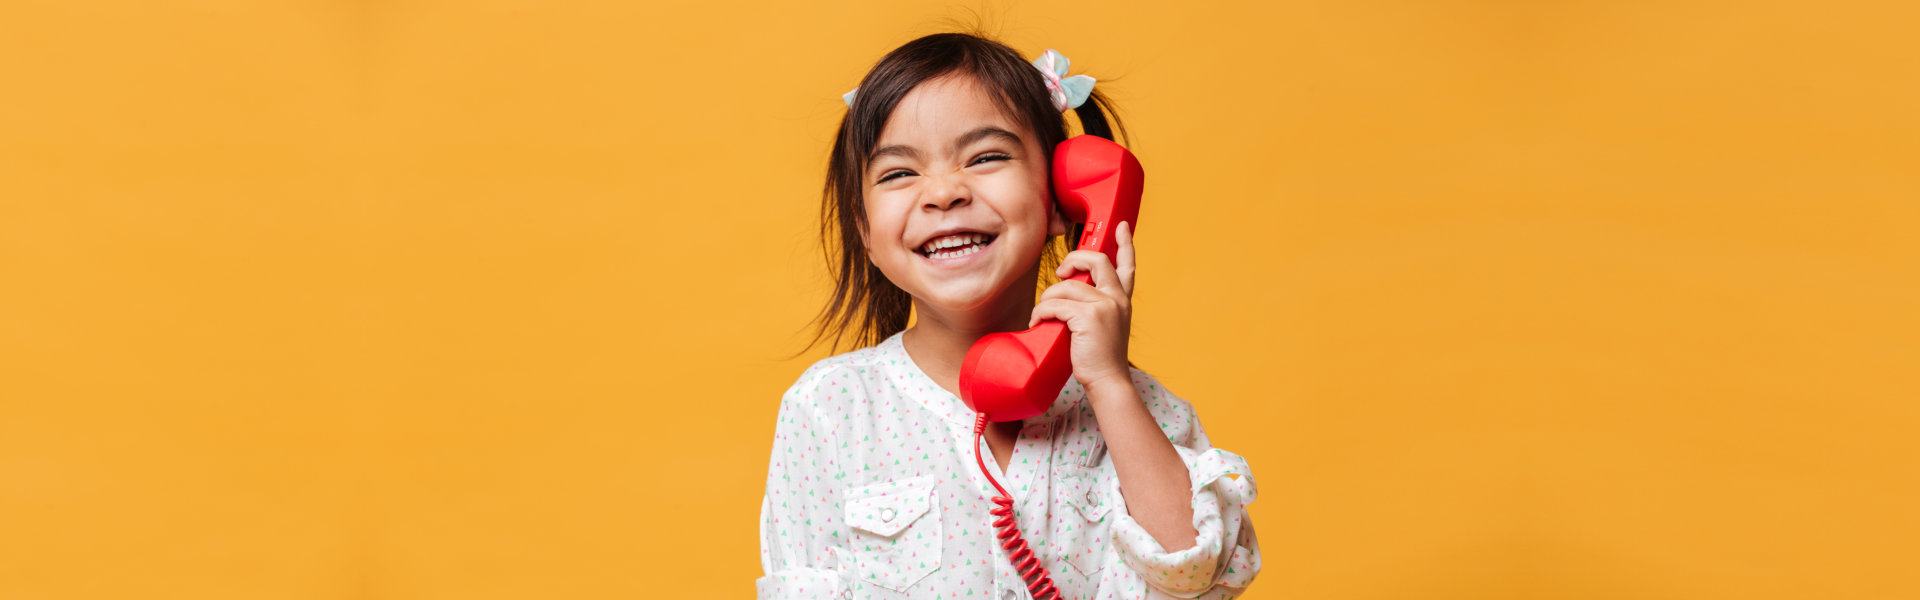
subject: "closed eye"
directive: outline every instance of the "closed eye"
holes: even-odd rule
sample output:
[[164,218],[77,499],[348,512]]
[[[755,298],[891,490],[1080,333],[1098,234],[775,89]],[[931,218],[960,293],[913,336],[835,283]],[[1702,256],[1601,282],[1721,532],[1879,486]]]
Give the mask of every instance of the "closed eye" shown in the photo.
[[[969,166],[978,165],[988,162],[1010,160],[1012,156],[1002,153],[993,153],[977,157]],[[882,184],[897,178],[913,174],[911,171],[901,169],[887,172],[881,176],[876,180],[875,185]]]

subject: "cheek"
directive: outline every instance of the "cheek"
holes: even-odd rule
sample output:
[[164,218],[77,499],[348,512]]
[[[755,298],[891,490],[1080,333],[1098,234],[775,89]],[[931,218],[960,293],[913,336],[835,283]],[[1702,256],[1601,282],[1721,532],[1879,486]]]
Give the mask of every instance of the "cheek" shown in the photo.
[[886,210],[886,199],[882,197],[869,197],[865,205],[866,231],[863,239],[869,247],[885,247],[890,244],[897,245],[904,226],[904,220],[894,211]]
[[1010,218],[1017,216],[1023,218],[1037,215],[1042,217],[1051,210],[1052,204],[1046,173],[1023,170],[1018,172],[1007,172],[1008,177],[996,178],[992,184],[991,189],[1003,214]]
[[1053,205],[1050,182],[1050,175],[1045,168],[1035,168],[1029,174],[1028,188],[1026,193],[1029,201],[1043,218],[1053,210]]
[[1031,226],[1044,230],[1049,226],[1049,222],[1057,217],[1054,216],[1055,208],[1051,196],[1042,189],[1032,189],[1022,198],[1020,218]]

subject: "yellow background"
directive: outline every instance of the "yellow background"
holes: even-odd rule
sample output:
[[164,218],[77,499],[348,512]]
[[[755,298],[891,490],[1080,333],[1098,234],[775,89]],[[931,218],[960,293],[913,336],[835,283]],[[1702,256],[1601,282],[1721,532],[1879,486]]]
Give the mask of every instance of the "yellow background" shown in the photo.
[[1903,2],[1509,1],[1139,2],[849,3],[13,0],[0,11],[0,598],[592,598],[749,597],[758,574],[756,518],[779,395],[824,348],[790,360],[827,288],[811,227],[840,96],[888,49],[976,11],[1025,55],[1057,47],[1121,103],[1149,174],[1132,356],[1197,407],[1216,443],[1250,458],[1264,495],[1252,508],[1267,561],[1249,599],[1919,598],[1920,404],[1920,110],[1920,11]]

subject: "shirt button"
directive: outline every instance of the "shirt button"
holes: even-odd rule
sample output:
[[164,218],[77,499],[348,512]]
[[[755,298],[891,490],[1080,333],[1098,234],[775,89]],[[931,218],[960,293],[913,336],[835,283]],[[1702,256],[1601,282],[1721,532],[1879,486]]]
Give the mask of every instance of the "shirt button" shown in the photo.
[[1090,489],[1085,494],[1086,499],[1089,504],[1098,504],[1098,495],[1094,490]]
[[1020,597],[1017,591],[1010,589],[1003,589],[1002,599],[1007,600],[1019,600]]
[[889,522],[895,518],[895,510],[891,508],[883,508],[880,514],[880,517],[883,522]]

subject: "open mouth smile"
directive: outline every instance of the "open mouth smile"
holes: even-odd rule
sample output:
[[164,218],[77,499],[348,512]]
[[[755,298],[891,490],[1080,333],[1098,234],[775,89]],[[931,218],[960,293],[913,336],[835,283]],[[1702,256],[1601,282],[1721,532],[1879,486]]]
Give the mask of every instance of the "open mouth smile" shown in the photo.
[[984,251],[998,236],[978,233],[960,233],[936,238],[915,251],[925,258],[938,264],[956,262]]

